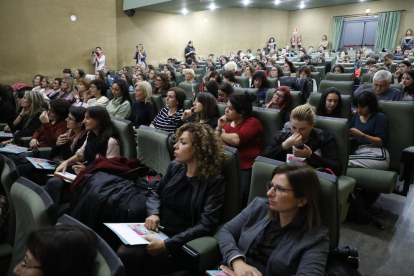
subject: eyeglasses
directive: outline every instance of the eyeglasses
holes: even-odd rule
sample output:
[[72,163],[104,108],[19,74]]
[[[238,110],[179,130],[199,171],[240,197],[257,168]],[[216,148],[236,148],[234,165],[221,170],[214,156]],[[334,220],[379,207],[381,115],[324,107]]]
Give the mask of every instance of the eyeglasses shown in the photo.
[[378,84],[375,84],[374,82],[373,86],[379,88],[383,88],[387,86],[388,85],[380,84],[382,85]]
[[271,71],[277,71],[277,69],[271,69]]
[[162,80],[157,79],[154,81],[158,82],[162,82]]
[[275,193],[279,195],[280,195],[285,192],[288,191],[295,191],[291,189],[287,189],[280,185],[272,185],[274,184],[270,181],[268,182],[267,183],[267,191],[268,191],[273,188]]
[[27,264],[25,260],[23,260],[22,263],[22,268],[37,269],[43,270],[43,268],[39,266],[32,266]]
[[280,97],[278,98],[284,99],[285,96],[280,94],[276,92],[274,95],[275,96]]

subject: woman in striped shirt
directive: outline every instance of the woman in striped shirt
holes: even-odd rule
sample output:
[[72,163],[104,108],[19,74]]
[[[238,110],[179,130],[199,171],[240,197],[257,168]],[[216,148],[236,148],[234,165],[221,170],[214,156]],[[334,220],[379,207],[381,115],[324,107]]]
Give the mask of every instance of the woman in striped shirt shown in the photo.
[[186,95],[183,89],[176,87],[172,87],[167,93],[166,102],[166,106],[158,114],[153,121],[150,126],[151,127],[170,132],[174,132],[179,125],[184,111],[183,108],[184,100],[186,99]]

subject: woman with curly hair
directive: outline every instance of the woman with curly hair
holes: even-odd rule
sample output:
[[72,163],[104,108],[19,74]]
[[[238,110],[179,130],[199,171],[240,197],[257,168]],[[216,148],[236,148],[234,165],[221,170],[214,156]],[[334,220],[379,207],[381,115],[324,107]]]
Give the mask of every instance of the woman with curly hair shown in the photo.
[[180,269],[177,259],[183,245],[190,241],[203,236],[210,236],[215,233],[224,199],[225,181],[224,177],[220,174],[225,156],[224,150],[220,139],[208,125],[196,123],[187,123],[177,131],[174,149],[175,160],[171,162],[165,175],[149,196],[147,202],[147,211],[149,215],[145,222],[147,228],[154,231],[158,231],[157,225],[163,225],[163,231],[169,238],[163,241],[150,237],[144,237],[151,243],[147,245],[129,246],[121,245],[117,252],[125,267],[127,275],[162,275]]

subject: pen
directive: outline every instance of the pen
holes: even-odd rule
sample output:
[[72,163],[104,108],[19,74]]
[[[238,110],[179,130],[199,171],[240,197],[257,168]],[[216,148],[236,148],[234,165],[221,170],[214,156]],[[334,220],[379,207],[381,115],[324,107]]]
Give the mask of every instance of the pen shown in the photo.
[[164,229],[164,227],[160,225],[157,225],[157,229],[158,228],[162,230]]

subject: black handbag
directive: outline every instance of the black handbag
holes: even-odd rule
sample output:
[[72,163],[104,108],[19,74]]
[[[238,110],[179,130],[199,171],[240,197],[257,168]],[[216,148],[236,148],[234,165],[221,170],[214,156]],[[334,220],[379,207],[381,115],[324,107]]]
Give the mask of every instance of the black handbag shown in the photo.
[[324,275],[327,276],[362,276],[358,271],[359,263],[360,259],[359,258],[359,254],[356,248],[347,246],[345,247],[338,247],[330,251],[328,257]]

